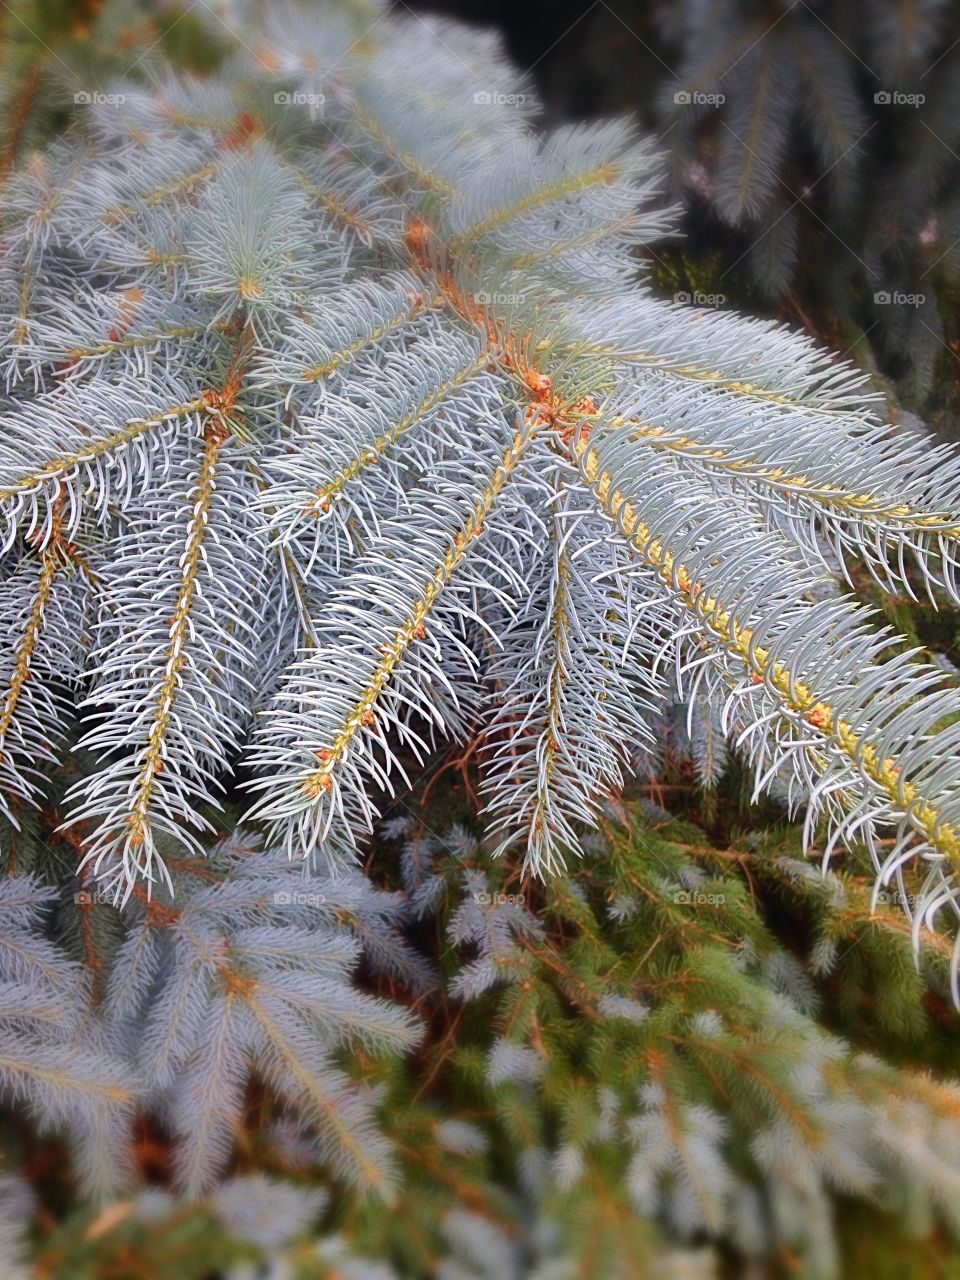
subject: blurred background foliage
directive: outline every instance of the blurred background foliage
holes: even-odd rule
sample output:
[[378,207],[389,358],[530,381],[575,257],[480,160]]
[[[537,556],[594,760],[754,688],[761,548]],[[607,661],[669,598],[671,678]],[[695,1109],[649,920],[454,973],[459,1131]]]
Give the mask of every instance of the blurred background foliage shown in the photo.
[[960,8],[946,0],[904,4],[891,0],[595,0],[530,0],[522,5],[496,0],[401,0],[396,6],[499,26],[519,67],[528,68],[550,119],[585,118],[632,111],[646,131],[660,137],[668,163],[668,200],[682,205],[682,241],[657,247],[651,263],[661,291],[722,295],[724,306],[785,319],[848,354],[874,374],[894,416],[909,411],[955,439],[960,381],[960,187]]

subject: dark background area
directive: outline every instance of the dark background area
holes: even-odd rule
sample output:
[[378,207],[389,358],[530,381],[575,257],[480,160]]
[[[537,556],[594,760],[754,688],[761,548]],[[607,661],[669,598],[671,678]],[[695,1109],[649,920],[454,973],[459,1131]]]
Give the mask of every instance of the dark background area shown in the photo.
[[[454,0],[415,0],[410,4],[398,0],[394,7],[399,11],[440,14],[486,28],[495,27],[502,33],[508,53],[521,72],[530,71],[548,114],[570,117],[582,117],[626,108],[643,109],[642,85],[654,86],[666,72],[666,67],[659,63],[652,29],[656,7],[637,0],[608,5],[597,0]],[[630,68],[630,76],[621,80],[620,71]]]

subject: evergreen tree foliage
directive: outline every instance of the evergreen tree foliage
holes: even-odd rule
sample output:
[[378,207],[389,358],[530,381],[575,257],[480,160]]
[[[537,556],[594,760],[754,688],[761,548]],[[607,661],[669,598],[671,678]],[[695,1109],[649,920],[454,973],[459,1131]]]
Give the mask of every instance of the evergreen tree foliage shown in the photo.
[[[0,292],[5,347],[0,460],[0,801],[5,875],[0,880],[1,1259],[10,1272],[33,1253],[41,1275],[202,1274],[470,1278],[729,1274],[760,1259],[814,1279],[844,1274],[837,1202],[853,1201],[943,1257],[959,1231],[960,1094],[946,1077],[958,968],[960,786],[956,674],[880,623],[853,591],[957,603],[960,466],[949,449],[879,422],[861,374],[782,326],[658,300],[642,278],[641,249],[666,231],[660,161],[625,121],[536,132],[533,99],[489,40],[350,0],[266,9],[236,0],[214,13],[215,69],[173,69],[133,12],[107,8],[94,31],[117,56],[56,65],[39,39],[13,48]],[[801,827],[720,840],[664,815],[661,776],[684,752],[707,794],[729,773]],[[412,821],[403,800],[441,744],[455,755],[473,804],[442,825],[426,793]],[[613,805],[631,772],[648,781],[645,804]]]
[[[412,1046],[419,1028],[400,1009],[354,990],[349,979],[361,956],[363,934],[374,936],[367,960],[403,973],[413,991],[426,980],[424,967],[408,955],[395,927],[396,902],[378,902],[376,892],[363,876],[316,880],[305,889],[298,869],[230,842],[218,846],[181,906],[137,899],[120,920],[99,921],[104,905],[95,891],[80,890],[67,902],[30,871],[3,880],[3,1022],[8,1031],[2,1070],[9,1097],[26,1100],[45,1122],[69,1130],[81,1158],[84,1183],[95,1192],[123,1182],[124,1141],[116,1136],[135,1106],[147,1103],[176,1134],[175,1183],[193,1196],[210,1187],[229,1158],[252,1072],[317,1129],[333,1163],[347,1179],[379,1188],[388,1181],[386,1154],[372,1131],[370,1101],[337,1066],[336,1055],[346,1044],[375,1053]],[[37,922],[71,908],[83,918],[74,946],[87,962],[78,964]],[[356,918],[356,935],[344,922]]]
[[[416,872],[404,867],[415,897],[437,878],[456,887],[446,936],[462,950],[448,987],[465,1002],[482,1002],[489,1046],[482,1055],[459,1044],[450,1048],[451,1069],[467,1073],[492,1094],[496,1112],[519,1148],[521,1165],[544,1172],[573,1220],[575,1199],[594,1185],[620,1186],[641,1215],[668,1220],[673,1235],[691,1239],[720,1234],[743,1257],[797,1253],[807,1275],[829,1275],[839,1266],[831,1226],[830,1191],[866,1195],[873,1185],[891,1207],[908,1214],[918,1199],[936,1214],[937,1191],[924,1179],[942,1159],[948,1166],[957,1158],[956,1090],[890,1068],[832,1035],[816,1020],[821,1000],[816,979],[832,967],[824,938],[832,926],[849,939],[870,917],[862,875],[822,878],[787,852],[711,849],[697,830],[658,821],[652,826],[637,815],[628,834],[605,826],[608,841],[573,884],[552,880],[542,901],[513,893],[470,833],[455,829],[442,841],[415,841]],[[795,913],[811,912],[820,934],[805,965],[764,927],[755,906],[767,892],[787,897]],[[888,937],[883,966],[908,957],[910,949]],[[947,1177],[938,1211],[952,1216],[955,1203]],[[877,927],[895,929],[896,914],[884,908]]]
[[413,8],[502,23],[522,66],[532,66],[554,119],[635,111],[668,153],[669,197],[686,205],[684,250],[665,245],[655,249],[657,284],[671,292],[701,293],[727,305],[782,316],[877,368],[893,410],[918,413],[952,439],[957,402],[957,98],[960,88],[957,9],[946,3],[898,4],[880,0],[818,0],[817,4],[760,0],[718,0],[710,5],[673,0],[654,5],[635,0],[595,6],[533,0],[521,7],[464,0],[417,0]]
[[[957,1028],[948,1011],[950,945],[941,935],[927,937],[920,972],[899,906],[872,900],[868,860],[852,855],[825,877],[802,856],[799,828],[716,846],[698,828],[636,803],[602,819],[577,877],[524,883],[472,824],[453,823],[440,838],[402,809],[386,825],[366,875],[308,875],[233,839],[187,869],[173,901],[121,908],[84,890],[73,904],[67,859],[58,885],[36,894],[36,870],[6,878],[5,897],[22,919],[8,949],[68,983],[87,981],[73,1006],[34,997],[23,1012],[25,979],[4,981],[5,1021],[11,1032],[4,1081],[8,1103],[28,1089],[41,1146],[0,1121],[7,1160],[5,1260],[34,1219],[37,1192],[16,1171],[44,1161],[42,1143],[69,1136],[80,1158],[39,1179],[42,1197],[58,1182],[78,1207],[31,1253],[41,1275],[101,1275],[137,1255],[144,1275],[173,1280],[188,1263],[238,1280],[266,1258],[296,1277],[493,1277],[742,1275],[744,1266],[794,1258],[795,1274],[816,1278],[848,1275],[837,1215],[852,1200],[945,1260],[959,1231],[960,1091],[942,1075]],[[859,1003],[843,1015],[855,1039],[835,1031],[837,987]],[[66,1083],[48,1046],[70,1042],[73,1056]],[[48,861],[50,844],[41,839],[23,852]],[[84,927],[72,936],[63,923],[80,909]],[[855,980],[844,980],[845,958],[855,956]]]
[[761,299],[780,301],[801,282],[805,308],[824,311],[848,343],[866,335],[881,367],[898,380],[903,401],[922,412],[942,409],[945,395],[930,384],[952,381],[957,241],[957,104],[960,93],[956,14],[938,0],[909,6],[885,3],[768,4],[739,0],[707,6],[682,1],[661,8],[659,27],[663,56],[671,70],[660,88],[659,109],[671,159],[672,189],[696,211],[706,211],[735,237],[720,291],[735,294],[736,271],[745,271]]
[[602,791],[613,787],[675,681],[735,725],[763,785],[777,777],[840,837],[874,842],[878,825],[898,833],[892,852],[875,857],[883,884],[918,857],[929,867],[916,921],[951,910],[958,853],[955,696],[940,673],[896,652],[839,585],[833,559],[862,558],[881,586],[955,593],[958,469],[954,455],[876,423],[859,375],[782,327],[660,303],[638,280],[630,250],[660,233],[657,163],[624,123],[568,127],[539,138],[492,45],[472,48],[468,76],[447,29],[397,22],[337,4],[252,25],[220,73],[91,91],[70,132],[7,179],[7,396],[1,486],[10,601],[1,737],[8,818],[44,794],[38,759],[62,760],[61,738],[73,722],[97,767],[82,771],[68,795],[66,822],[84,824],[85,862],[124,901],[137,883],[170,881],[157,841],[169,836],[191,854],[234,765],[254,773],[255,815],[288,853],[342,863],[373,825],[381,792],[440,735],[481,740],[489,805],[503,840],[536,873],[562,865]]
[[[863,142],[882,117],[872,107],[894,106],[913,91],[920,100],[899,105],[930,106],[931,114],[907,116],[914,126],[923,117],[932,128],[942,124],[947,145],[953,136],[950,118],[955,79],[952,66],[939,55],[949,42],[949,16],[943,3],[919,5],[910,13],[896,5],[862,6],[825,5],[815,13],[801,4],[781,11],[735,0],[719,10],[722,20],[690,3],[663,8],[664,37],[681,45],[685,59],[664,94],[672,108],[692,105],[702,124],[708,106],[723,106],[726,125],[716,151],[715,188],[710,195],[720,216],[736,227],[755,220],[785,193],[802,150],[790,136],[798,130],[814,153],[835,212],[857,194],[857,171]],[[885,222],[888,236],[913,239],[947,187],[945,170],[928,154],[912,155],[913,184],[902,174],[905,209],[892,192],[877,200],[877,223]],[[795,217],[785,211],[786,230],[773,236],[785,256],[795,238]],[[758,282],[776,290],[791,263],[785,258],[771,277],[758,274]],[[676,111],[682,134],[684,113]],[[719,103],[700,101],[719,94]],[[895,248],[892,240],[882,247],[889,252]]]

